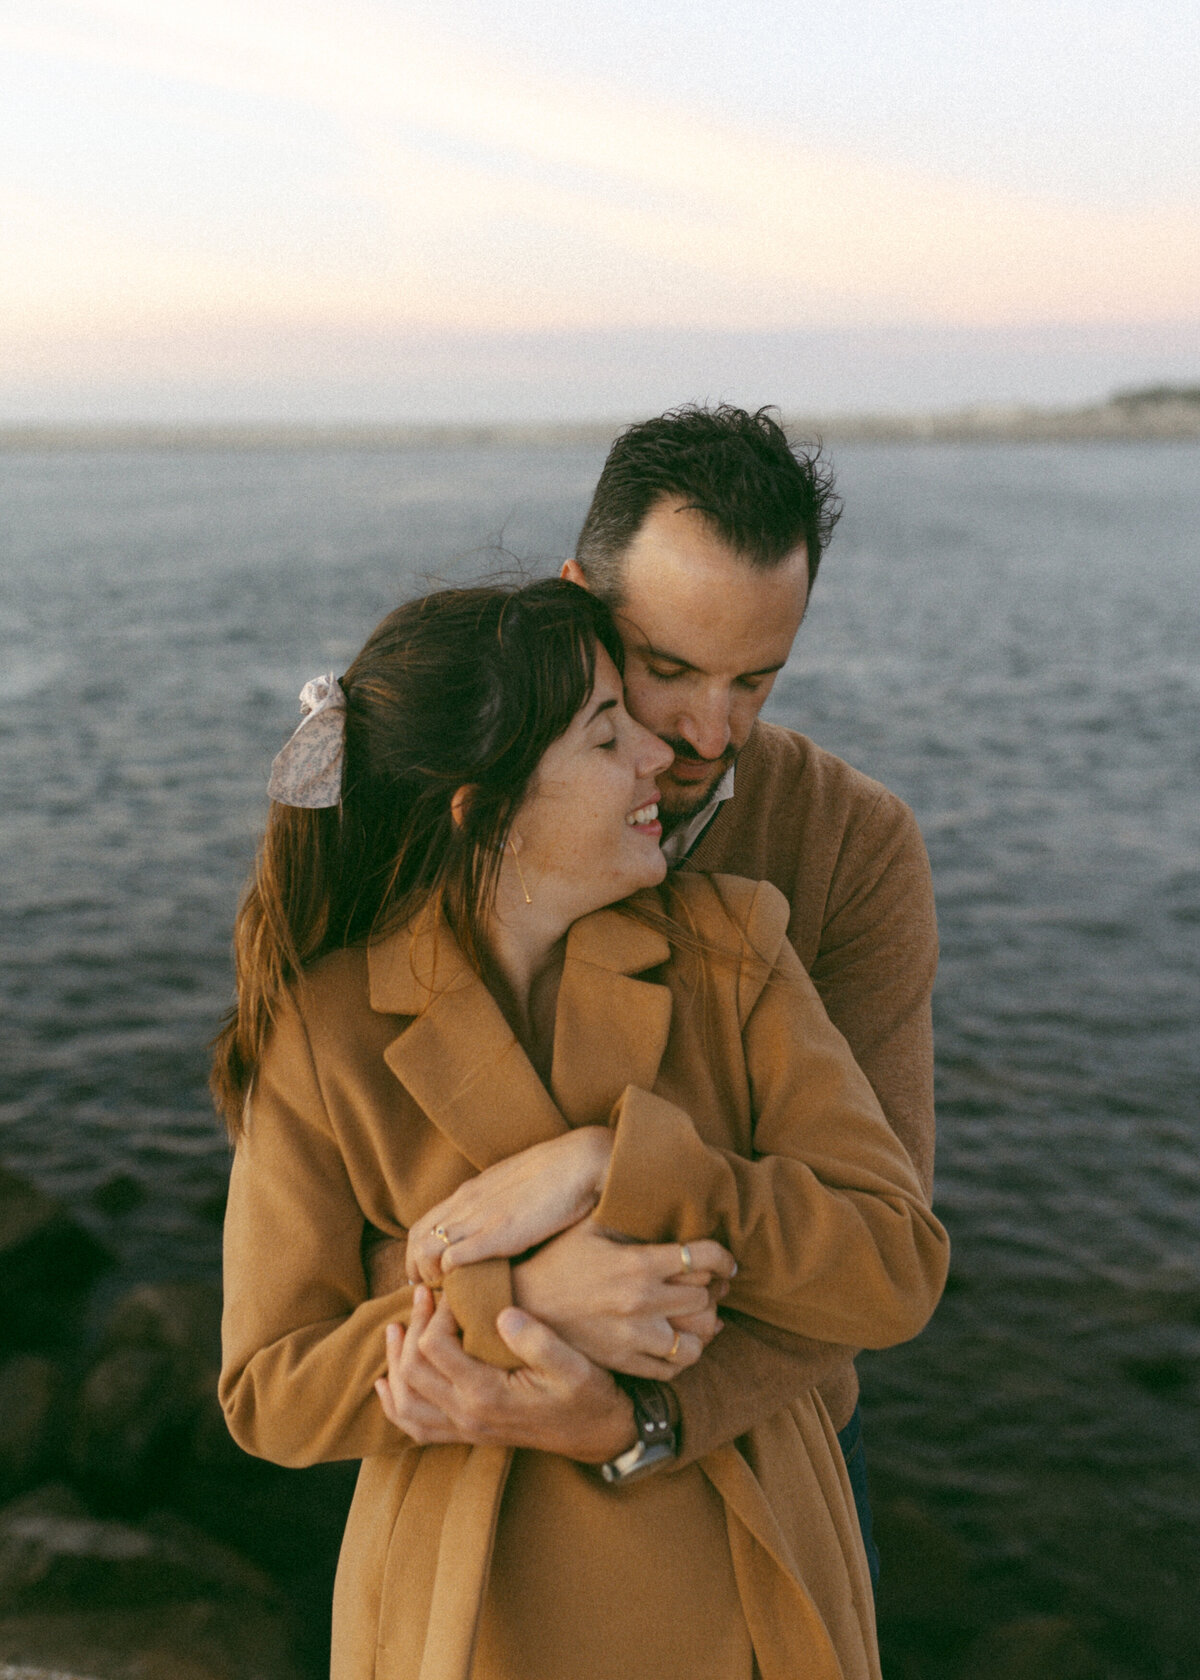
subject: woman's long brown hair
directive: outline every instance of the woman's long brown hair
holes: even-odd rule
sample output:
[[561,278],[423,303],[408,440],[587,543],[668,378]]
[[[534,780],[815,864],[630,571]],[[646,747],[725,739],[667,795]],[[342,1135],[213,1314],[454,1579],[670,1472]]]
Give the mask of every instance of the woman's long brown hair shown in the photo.
[[[480,965],[482,922],[492,901],[508,829],[544,752],[567,728],[592,691],[597,644],[623,669],[623,647],[608,609],[597,597],[569,582],[553,580],[515,588],[488,586],[440,591],[399,608],[379,625],[341,680],[346,699],[346,753],[340,806],[315,811],[272,804],[256,866],[237,913],[234,936],[237,1000],[214,1041],[210,1088],[232,1136],[236,1139],[271,1021],[284,993],[304,968],[325,953],[379,936],[431,901],[439,908],[469,960]],[[473,790],[461,824],[451,816],[451,799],[463,785]]]

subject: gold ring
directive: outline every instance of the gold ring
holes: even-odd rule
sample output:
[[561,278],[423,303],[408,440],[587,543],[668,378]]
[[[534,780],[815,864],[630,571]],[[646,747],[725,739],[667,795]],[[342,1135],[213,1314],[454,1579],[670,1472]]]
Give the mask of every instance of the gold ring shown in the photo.
[[451,1240],[444,1224],[440,1224],[434,1227],[433,1234],[445,1245],[449,1245]]
[[668,1363],[674,1361],[678,1351],[680,1340],[680,1333],[676,1330],[672,1345],[666,1357]]
[[693,1261],[690,1248],[687,1244],[680,1245],[680,1264],[682,1272],[687,1273],[693,1269]]

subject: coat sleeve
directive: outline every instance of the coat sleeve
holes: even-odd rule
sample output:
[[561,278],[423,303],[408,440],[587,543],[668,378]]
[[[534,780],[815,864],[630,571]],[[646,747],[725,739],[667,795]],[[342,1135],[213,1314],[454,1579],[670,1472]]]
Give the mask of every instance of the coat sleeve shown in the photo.
[[[398,1453],[411,1443],[385,1417],[373,1385],[386,1371],[385,1330],[388,1322],[409,1322],[413,1291],[402,1278],[369,1300],[363,1257],[364,1222],[324,1100],[301,1013],[290,999],[280,1009],[256,1077],[246,1128],[235,1153],[225,1225],[223,1347],[219,1394],[231,1435],[246,1451],[284,1465],[301,1466],[323,1461]],[[456,1282],[455,1313],[469,1330],[494,1339],[495,1301],[510,1291],[508,1266],[484,1263]]]
[[684,1109],[652,1092],[629,1086],[614,1111],[615,1139],[605,1190],[593,1217],[605,1226],[642,1241],[688,1240],[711,1235],[731,1249],[740,1269],[725,1303],[730,1309],[819,1341],[878,1349],[918,1334],[937,1304],[948,1266],[948,1238],[929,1208],[914,1167],[782,932],[787,908],[773,888],[759,886],[751,905],[746,933],[750,947],[764,956],[743,977],[743,1039],[754,1121],[752,1159],[704,1142]]
[[843,1368],[852,1350],[787,1332],[761,1321],[730,1310],[723,1304],[721,1314],[723,1332],[705,1349],[700,1359],[673,1377],[670,1382],[680,1414],[679,1453],[671,1468],[680,1469],[740,1436]]
[[[935,1131],[931,997],[937,965],[936,915],[927,852],[914,816],[898,798],[881,792],[871,807],[843,832],[822,912],[818,939],[808,948],[811,915],[794,907],[791,934],[805,948],[804,960],[830,1018],[845,1039],[915,1167],[928,1201],[932,1199]],[[725,1315],[725,1333],[672,1382],[684,1423],[680,1464],[736,1437],[790,1399],[845,1371],[857,1349],[776,1330],[762,1321]],[[736,867],[718,853],[703,867]],[[744,874],[767,874],[739,859]],[[776,881],[787,892],[794,886],[790,876]]]
[[927,1200],[932,1200],[935,1134],[931,1002],[938,952],[932,881],[924,843],[912,812],[895,797],[883,793],[862,823],[846,834],[833,875],[817,953],[809,972],[831,1021],[845,1037],[891,1125],[914,1163]]

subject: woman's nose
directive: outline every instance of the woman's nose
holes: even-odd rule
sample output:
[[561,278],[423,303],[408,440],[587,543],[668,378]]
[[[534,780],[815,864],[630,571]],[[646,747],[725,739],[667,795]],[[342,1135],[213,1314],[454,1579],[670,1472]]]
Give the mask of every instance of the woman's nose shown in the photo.
[[640,725],[638,727],[643,738],[637,764],[639,776],[651,777],[668,768],[674,759],[674,750],[658,736]]

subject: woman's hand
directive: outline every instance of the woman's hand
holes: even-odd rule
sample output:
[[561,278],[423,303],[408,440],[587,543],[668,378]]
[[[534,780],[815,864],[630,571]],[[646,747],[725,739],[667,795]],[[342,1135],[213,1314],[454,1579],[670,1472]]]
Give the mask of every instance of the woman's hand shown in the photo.
[[409,1233],[406,1261],[408,1280],[436,1286],[452,1268],[492,1257],[515,1257],[584,1218],[598,1202],[611,1155],[612,1135],[605,1127],[577,1128],[557,1138],[529,1148],[490,1167],[468,1181],[414,1224]]
[[666,1381],[696,1361],[721,1327],[715,1308],[737,1268],[730,1253],[713,1240],[655,1245],[629,1244],[605,1235],[589,1218],[577,1223],[513,1268],[514,1298],[518,1307],[533,1315],[594,1363],[614,1371]]
[[449,1306],[443,1301],[435,1308],[430,1290],[417,1286],[408,1330],[395,1323],[387,1331],[388,1375],[375,1384],[386,1417],[398,1429],[418,1444],[486,1442],[556,1453],[585,1463],[602,1463],[627,1449],[637,1437],[630,1402],[607,1371],[601,1370],[543,1326],[512,1308],[498,1317],[499,1332],[523,1365],[509,1373],[470,1358],[463,1350]]

